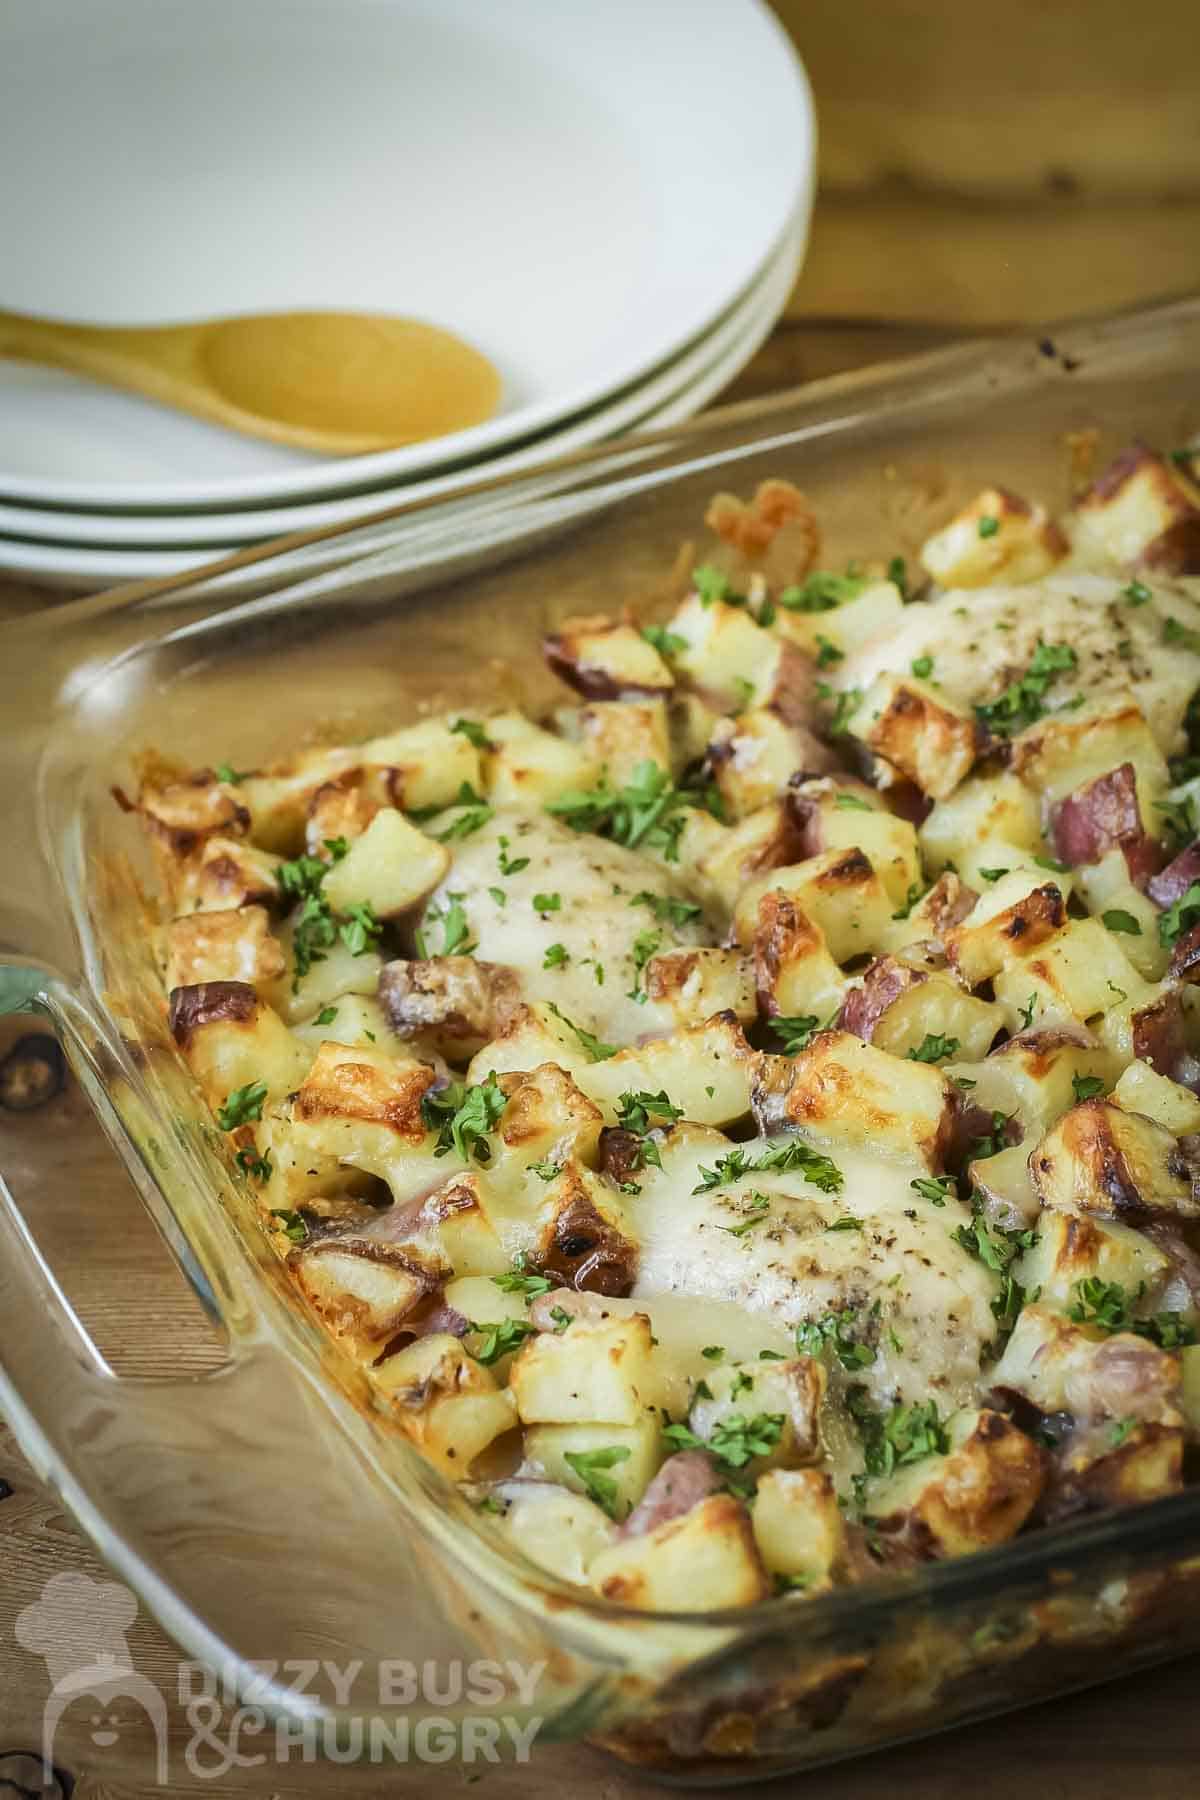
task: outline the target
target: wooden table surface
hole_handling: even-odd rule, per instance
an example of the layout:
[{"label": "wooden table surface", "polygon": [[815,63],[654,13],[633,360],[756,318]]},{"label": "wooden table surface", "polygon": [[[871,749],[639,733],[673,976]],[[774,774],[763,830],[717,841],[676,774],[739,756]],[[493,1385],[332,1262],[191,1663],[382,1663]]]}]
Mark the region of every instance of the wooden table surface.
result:
[{"label": "wooden table surface", "polygon": [[[1163,1800],[1190,1800],[1197,1791],[1200,1738],[1194,1697],[1200,1680],[1200,1657],[930,1741],[788,1781],[785,1789],[829,1800],[958,1800],[1008,1800],[1022,1786],[1042,1800],[1124,1800],[1135,1788]],[[220,1359],[210,1331],[77,1090],[70,1089],[40,1111],[23,1115],[0,1111],[0,1167],[21,1199],[28,1219],[100,1348],[123,1374],[161,1372],[164,1343],[176,1367],[203,1368]],[[31,1769],[4,1756],[38,1750],[48,1682],[45,1664],[15,1641],[14,1619],[56,1573],[79,1571],[102,1579],[101,1562],[52,1494],[43,1491],[0,1424],[0,1763],[0,1800],[11,1800]],[[590,1749],[552,1747],[536,1753],[532,1765],[467,1770],[414,1764],[394,1770],[332,1770],[293,1762],[202,1780],[189,1775],[181,1754],[188,1735],[183,1719],[172,1714],[170,1792],[291,1797],[325,1791],[411,1796],[458,1793],[469,1781],[494,1800],[537,1799],[569,1786],[583,1800],[642,1800],[665,1791]],[[724,398],[742,398],[947,338],[946,330],[792,323],[782,327]],[[58,1732],[56,1761],[76,1781],[79,1800],[155,1792],[152,1738],[140,1709],[133,1708],[115,1744],[96,1746],[87,1717],[76,1707]],[[135,1667],[169,1695],[174,1691],[177,1652],[143,1611],[128,1634]],[[0,578],[0,619],[54,601],[46,592]],[[0,1049],[16,1036],[16,1021],[0,1028]]]}]

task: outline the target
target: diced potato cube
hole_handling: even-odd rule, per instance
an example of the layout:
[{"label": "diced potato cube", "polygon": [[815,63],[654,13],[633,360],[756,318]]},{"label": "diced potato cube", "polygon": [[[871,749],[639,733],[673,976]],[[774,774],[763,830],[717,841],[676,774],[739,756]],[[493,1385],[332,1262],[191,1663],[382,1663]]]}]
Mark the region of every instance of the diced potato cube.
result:
[{"label": "diced potato cube", "polygon": [[1048,1518],[1076,1516],[1081,1510],[1106,1510],[1118,1506],[1138,1505],[1178,1491],[1182,1485],[1184,1431],[1152,1422],[1132,1427],[1121,1421],[1121,1442],[1114,1447],[1114,1428],[1109,1426],[1101,1433],[1080,1433],[1072,1439],[1062,1457],[1047,1510]]},{"label": "diced potato cube", "polygon": [[458,1339],[444,1334],[432,1334],[418,1340],[377,1367],[371,1374],[374,1388],[396,1422],[443,1474],[459,1480],[467,1475],[477,1456],[517,1422],[512,1394],[498,1387],[490,1371],[472,1359]]},{"label": "diced potato cube", "polygon": [[1200,492],[1182,469],[1141,445],[1134,445],[1120,454],[1078,502],[1073,521],[1074,548],[1078,557],[1095,562],[1134,565],[1167,573],[1188,573],[1200,566]]},{"label": "diced potato cube", "polygon": [[630,698],[643,694],[668,693],[675,683],[669,664],[637,626],[625,620],[616,620],[601,616],[582,616],[565,619],[557,632],[544,641],[543,649],[548,663],[555,673],[589,699],[605,701]]},{"label": "diced potato cube", "polygon": [[295,1027],[295,1036],[301,1043],[310,1046],[310,1054],[314,1054],[322,1042],[329,1041],[345,1045],[381,1048],[392,1055],[407,1059],[412,1047],[394,1033],[377,1001],[361,994],[341,995],[333,1007]]},{"label": "diced potato cube", "polygon": [[846,981],[828,949],[823,934],[810,918],[784,894],[770,889],[758,901],[757,923],[753,943],[756,988],[760,1008],[768,1017],[813,1017],[826,1022],[836,1014],[846,990]]},{"label": "diced potato cube", "polygon": [[1038,1216],[1041,1202],[1033,1187],[1028,1166],[1028,1146],[1024,1143],[1010,1145],[990,1156],[973,1159],[968,1163],[967,1174],[973,1190],[981,1202],[981,1210],[989,1222],[1006,1230],[1021,1230],[1033,1223]]},{"label": "diced potato cube", "polygon": [[1017,1533],[1039,1500],[1046,1481],[1046,1457],[1037,1444],[1001,1413],[988,1410],[961,1412],[949,1422],[950,1452],[927,1458],[873,1485],[870,1510],[881,1534],[903,1536],[920,1554],[937,1557],[956,1556],[1003,1542]]},{"label": "diced potato cube", "polygon": [[517,1006],[503,1030],[477,1053],[468,1067],[467,1082],[471,1085],[481,1084],[493,1070],[498,1074],[531,1070],[547,1062],[554,1062],[576,1077],[588,1064],[588,1056],[570,1029],[543,1004]]},{"label": "diced potato cube", "polygon": [[[539,1424],[527,1428],[524,1439],[525,1458],[549,1478],[577,1492],[589,1494],[611,1518],[620,1521],[627,1517],[663,1461],[665,1448],[658,1416],[648,1412],[633,1425],[595,1424]],[[599,1451],[604,1465],[593,1464],[591,1478],[580,1472]],[[605,1451],[616,1451],[615,1458],[604,1457]]]},{"label": "diced potato cube", "polygon": [[284,973],[285,963],[283,948],[271,932],[269,916],[262,906],[246,906],[232,909],[194,913],[173,920],[167,930],[167,989],[225,981],[267,987]]},{"label": "diced potato cube", "polygon": [[672,1519],[641,1536],[622,1540],[597,1555],[588,1569],[594,1591],[606,1599],[641,1610],[695,1612],[751,1605],[767,1596],[769,1589],[745,1506],[731,1494],[714,1494],[680,1517]]},{"label": "diced potato cube", "polygon": [[340,937],[314,960],[302,977],[296,974],[295,940],[296,914],[280,927],[279,938],[286,965],[270,988],[268,997],[288,1022],[307,1020],[344,995],[352,993],[376,997],[383,961],[376,951],[368,949],[356,954]]},{"label": "diced potato cube", "polygon": [[759,1480],[752,1515],[753,1532],[762,1561],[771,1575],[784,1578],[787,1584],[813,1592],[830,1586],[846,1555],[846,1530],[831,1476],[822,1470],[812,1468],[795,1470],[769,1469]]},{"label": "diced potato cube", "polygon": [[255,904],[270,906],[278,900],[279,889],[276,873],[280,859],[243,840],[229,836],[212,835],[205,837],[197,857],[176,865],[177,879],[169,882],[177,910],[223,911]]},{"label": "diced potato cube", "polygon": [[650,1321],[643,1313],[621,1318],[578,1318],[564,1334],[542,1333],[527,1339],[513,1362],[510,1386],[523,1423],[609,1423],[633,1426],[639,1422],[654,1394]]},{"label": "diced potato cube", "polygon": [[[931,1053],[921,1060],[943,1061],[960,1056],[970,1059],[983,1057],[1004,1025],[1004,1017],[995,1006],[970,994],[948,976],[909,965],[894,956],[878,957],[846,994],[839,1017],[840,1027],[901,1058],[923,1049]],[[940,1041],[946,1047],[932,1055],[934,1042]]]},{"label": "diced potato cube", "polygon": [[1072,1321],[1065,1313],[1037,1303],[1027,1303],[1020,1313],[1003,1354],[991,1372],[994,1391],[1023,1395],[1045,1414],[1070,1411],[1079,1421],[1130,1417],[1175,1427],[1181,1422],[1179,1407],[1180,1358],[1127,1331],[1111,1334]]},{"label": "diced potato cube", "polygon": [[961,922],[945,935],[946,955],[968,988],[994,977],[1009,959],[1020,957],[1058,933],[1066,922],[1064,879],[1032,875],[1026,870],[1015,870],[996,881]]},{"label": "diced potato cube", "polygon": [[590,1565],[597,1555],[616,1541],[616,1528],[596,1504],[577,1494],[529,1483],[527,1492],[519,1492],[508,1504],[498,1525],[514,1547],[539,1566],[564,1580],[583,1586]]},{"label": "diced potato cube", "polygon": [[732,821],[744,819],[785,791],[794,774],[806,766],[804,735],[770,710],[757,709],[717,721],[705,750],[706,760],[721,797],[725,817]]},{"label": "diced potato cube", "polygon": [[583,708],[580,715],[580,744],[604,770],[611,785],[621,787],[632,781],[641,763],[651,762],[662,768],[670,768],[670,750],[665,703],[659,699],[597,701]]},{"label": "diced potato cube", "polygon": [[1021,951],[995,975],[993,985],[996,999],[1007,1011],[1010,1029],[1048,1017],[1073,1017],[1084,1022],[1097,1017],[1112,1005],[1114,994],[1136,997],[1140,988],[1147,995],[1150,991],[1124,955],[1119,940],[1094,919],[1071,920],[1058,932],[1030,950],[1027,937],[1021,941]]},{"label": "diced potato cube", "polygon": [[288,1259],[298,1285],[331,1332],[358,1349],[367,1361],[373,1360],[418,1305],[433,1293],[451,1270],[448,1262],[414,1244],[394,1245],[356,1236],[349,1240],[321,1239],[293,1250]]},{"label": "diced potato cube", "polygon": [[647,999],[647,1017],[651,1029],[658,1020],[666,1030],[701,1025],[716,1012],[732,1011],[743,1024],[752,1020],[756,1014],[754,968],[752,960],[735,949],[697,947],[664,950],[647,961],[642,980]]},{"label": "diced potato cube", "polygon": [[410,812],[436,806],[452,806],[464,782],[477,789],[481,778],[480,752],[465,733],[454,732],[455,714],[440,718],[432,718],[372,740],[360,746],[355,755],[368,773],[368,783],[377,787],[390,805]]},{"label": "diced potato cube", "polygon": [[[694,868],[700,891],[731,916],[747,884],[782,865],[793,862],[800,853],[801,836],[791,809],[786,801],[775,801],[729,828],[710,820],[716,834],[703,824],[699,829],[700,856]],[[698,830],[693,821],[703,821],[707,815],[693,809],[680,841],[680,863],[686,861],[684,851],[692,832]]]},{"label": "diced potato cube", "polygon": [[1127,1111],[1103,1099],[1090,1099],[1071,1109],[1043,1137],[1029,1159],[1032,1179],[1045,1204],[1137,1223],[1169,1213],[1188,1218],[1200,1216],[1200,1198],[1193,1198],[1192,1169],[1171,1133],[1153,1120]]},{"label": "diced potato cube", "polygon": [[1123,1072],[1109,1098],[1129,1111],[1149,1117],[1175,1136],[1180,1137],[1200,1132],[1200,1099],[1188,1089],[1158,1073],[1145,1061],[1134,1059]]},{"label": "diced potato cube", "polygon": [[707,1443],[720,1428],[736,1420],[765,1414],[783,1419],[780,1434],[769,1455],[752,1459],[748,1467],[757,1469],[780,1464],[785,1466],[819,1461],[823,1453],[820,1424],[827,1379],[823,1363],[811,1357],[803,1356],[787,1361],[726,1362],[705,1371],[704,1390],[693,1399],[689,1413],[689,1428]]},{"label": "diced potato cube", "polygon": [[915,827],[885,809],[872,790],[861,791],[825,780],[810,782],[793,791],[793,804],[804,823],[806,851],[811,855],[829,851],[858,850],[867,857],[882,882],[894,907],[906,901],[911,889],[922,886]]},{"label": "diced potato cube", "polygon": [[1141,1232],[1110,1219],[1064,1211],[1045,1205],[1038,1216],[1036,1241],[1014,1265],[1014,1274],[1028,1293],[1037,1292],[1041,1303],[1060,1305],[1065,1311],[1073,1301],[1075,1284],[1090,1277],[1123,1286],[1130,1294],[1155,1291],[1171,1267],[1168,1256]]},{"label": "diced potato cube", "polygon": [[175,988],[170,997],[169,1025],[173,1037],[212,1106],[221,1104],[233,1090],[265,1082],[269,1102],[279,1101],[301,1081],[312,1059],[313,1050],[296,1039],[274,1011],[246,983],[218,982]]},{"label": "diced potato cube", "polygon": [[578,1085],[613,1118],[622,1092],[667,1092],[674,1104],[683,1108],[685,1117],[694,1123],[724,1125],[743,1117],[750,1111],[750,1082],[756,1057],[736,1021],[720,1014],[704,1024],[619,1051],[615,1056],[586,1066],[577,1073]]},{"label": "diced potato cube", "polygon": [[1090,910],[1108,930],[1119,935],[1123,953],[1145,981],[1157,981],[1165,974],[1169,959],[1169,952],[1161,945],[1158,928],[1158,910],[1145,895],[1130,882],[1125,857],[1119,849],[1111,852],[1098,863],[1078,870],[1077,877]]},{"label": "diced potato cube", "polygon": [[322,884],[322,893],[335,913],[349,913],[354,905],[369,904],[379,919],[392,918],[405,912],[430,894],[450,868],[451,856],[446,846],[425,835],[393,808],[381,808],[361,835],[352,842],[345,856],[331,867]]},{"label": "diced potato cube", "polygon": [[848,1033],[834,1030],[820,1032],[795,1058],[762,1057],[753,1090],[754,1111],[764,1130],[801,1129],[815,1141],[866,1148],[885,1155],[915,1157],[931,1170],[941,1170],[952,1140],[959,1093],[937,1067],[894,1057]]},{"label": "diced potato cube", "polygon": [[890,927],[893,908],[883,884],[862,852],[832,850],[793,865],[774,869],[746,884],[738,895],[734,923],[739,943],[751,944],[759,925],[759,902],[768,891],[781,893],[820,928],[832,957],[840,963],[879,948]]},{"label": "diced potato cube", "polygon": [[1061,1027],[1036,1027],[1011,1038],[982,1061],[971,1064],[959,1060],[949,1065],[949,1072],[972,1080],[971,1101],[985,1109],[1017,1114],[1028,1131],[1040,1132],[1077,1102],[1077,1082],[1091,1086],[1097,1079],[1107,1085],[1116,1073],[1115,1058],[1089,1033],[1075,1024]]},{"label": "diced potato cube", "polygon": [[496,806],[540,807],[559,799],[572,790],[586,790],[595,784],[601,772],[600,764],[589,749],[539,727],[517,713],[505,713],[489,719],[486,731],[495,749],[486,756],[488,797]]},{"label": "diced potato cube", "polygon": [[1100,699],[1075,710],[1054,712],[1022,731],[1013,742],[1011,768],[1036,793],[1047,812],[1052,814],[1061,802],[1077,789],[1127,762],[1133,765],[1138,803],[1142,819],[1148,823],[1156,819],[1156,804],[1165,797],[1170,781],[1166,760],[1139,705],[1133,700]]},{"label": "diced potato cube", "polygon": [[977,755],[975,715],[929,683],[914,676],[885,673],[876,679],[849,720],[849,731],[910,779],[927,795],[937,800],[948,796],[969,773]]},{"label": "diced potato cube", "polygon": [[1040,850],[1042,840],[1041,817],[1036,795],[1014,775],[1007,771],[994,775],[970,777],[946,798],[937,802],[919,829],[918,838],[923,858],[936,873],[953,861],[959,869],[969,848],[995,839],[1032,853]]},{"label": "diced potato cube", "polygon": [[920,552],[920,562],[930,576],[944,588],[973,588],[1002,583],[1018,584],[1042,579],[1065,555],[1068,547],[1064,533],[1048,518],[1045,510],[1000,487],[984,489],[942,529],[927,539]]},{"label": "diced potato cube", "polygon": [[846,656],[852,655],[874,640],[896,630],[904,617],[904,605],[899,589],[889,579],[866,583],[858,593],[829,610],[804,612],[779,604],[771,627],[775,632],[799,645],[814,657],[819,656],[822,638]]},{"label": "diced potato cube", "polygon": [[[717,600],[706,605],[698,594],[693,594],[681,604],[669,622],[670,633],[684,640],[685,648],[673,652],[674,669],[729,710],[769,706],[779,700],[781,691],[802,676],[802,685],[812,690],[812,664],[792,645],[759,627],[746,609]],[[786,714],[793,709],[786,704],[780,709]]]}]

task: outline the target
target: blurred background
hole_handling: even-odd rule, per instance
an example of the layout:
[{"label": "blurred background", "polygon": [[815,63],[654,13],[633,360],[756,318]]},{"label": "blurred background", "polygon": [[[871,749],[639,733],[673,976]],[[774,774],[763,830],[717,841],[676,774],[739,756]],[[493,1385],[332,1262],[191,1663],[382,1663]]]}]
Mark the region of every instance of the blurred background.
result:
[{"label": "blurred background", "polygon": [[819,190],[810,249],[781,327],[737,385],[739,395],[970,331],[1069,317],[1182,293],[1200,287],[1200,41],[1193,8],[1177,0],[1014,0],[996,9],[948,0],[773,0],[774,9],[802,53],[815,92],[819,127]]}]

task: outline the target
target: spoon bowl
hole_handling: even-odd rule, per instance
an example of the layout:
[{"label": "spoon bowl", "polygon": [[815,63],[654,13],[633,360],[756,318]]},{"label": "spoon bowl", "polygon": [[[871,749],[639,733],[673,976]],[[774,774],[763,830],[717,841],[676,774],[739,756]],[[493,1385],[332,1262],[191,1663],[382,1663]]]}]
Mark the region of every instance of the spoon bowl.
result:
[{"label": "spoon bowl", "polygon": [[93,326],[0,311],[0,355],[53,366],[140,394],[234,430],[304,450],[340,456],[372,453],[470,428],[494,416],[501,398],[501,379],[492,362],[456,335],[420,320],[353,312],[301,311],[239,316],[175,325],[144,327]]}]

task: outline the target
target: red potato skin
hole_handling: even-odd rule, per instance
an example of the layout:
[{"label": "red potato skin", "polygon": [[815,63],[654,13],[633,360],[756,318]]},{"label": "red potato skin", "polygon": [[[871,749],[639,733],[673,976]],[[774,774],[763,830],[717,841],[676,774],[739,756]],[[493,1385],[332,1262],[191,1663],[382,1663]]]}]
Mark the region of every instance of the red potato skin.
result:
[{"label": "red potato skin", "polygon": [[836,1021],[838,1028],[869,1042],[881,1017],[901,995],[924,979],[921,973],[890,957],[879,957],[865,971],[861,987],[850,989],[843,1002]]},{"label": "red potato skin", "polygon": [[1147,832],[1140,815],[1133,764],[1127,762],[1077,789],[1061,803],[1055,816],[1053,829],[1057,856],[1071,866],[1095,863],[1115,848],[1122,850],[1132,883],[1143,888],[1155,873],[1161,861],[1160,848]]},{"label": "red potato skin", "polygon": [[723,1478],[713,1457],[704,1450],[686,1450],[669,1457],[654,1477],[620,1529],[620,1537],[627,1538],[642,1536],[673,1519],[684,1515],[723,1486]]},{"label": "red potato skin", "polygon": [[1158,873],[1149,880],[1146,890],[1149,898],[1161,907],[1166,908],[1182,897],[1193,882],[1200,880],[1200,839],[1182,851]]}]

